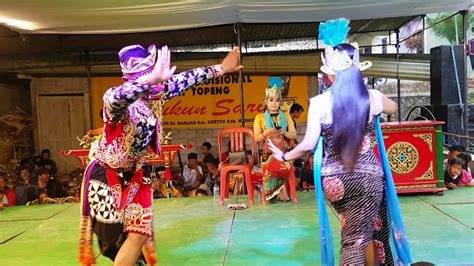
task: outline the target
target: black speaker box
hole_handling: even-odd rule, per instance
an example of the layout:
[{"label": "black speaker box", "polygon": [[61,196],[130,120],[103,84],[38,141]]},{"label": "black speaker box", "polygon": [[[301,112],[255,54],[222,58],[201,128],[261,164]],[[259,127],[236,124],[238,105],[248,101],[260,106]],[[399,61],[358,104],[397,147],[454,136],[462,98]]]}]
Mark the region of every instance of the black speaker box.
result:
[{"label": "black speaker box", "polygon": [[[462,118],[463,109],[457,104],[455,105],[438,105],[424,106],[432,112],[436,120],[447,122],[443,126],[443,132],[447,132],[453,134],[458,134],[463,135]],[[421,108],[421,116],[431,119],[431,115],[425,110]]]},{"label": "black speaker box", "polygon": [[455,64],[456,62],[457,72],[462,100],[465,96],[464,89],[465,80],[464,79],[464,51],[461,45],[453,46],[454,54],[454,60],[453,62],[452,50],[451,46],[441,46],[435,47],[430,50],[430,68],[431,90],[431,105],[437,106],[438,105],[442,105],[459,104],[459,96],[456,78]]},{"label": "black speaker box", "polygon": [[[434,116],[437,121],[444,121],[445,123],[443,126],[442,131],[452,134],[460,135],[464,135],[462,116],[463,110],[460,106],[456,104],[457,105],[437,105],[425,106]],[[447,134],[446,144],[451,145],[457,143],[454,140],[460,141],[460,139],[456,137],[451,137]],[[421,108],[421,116],[431,119],[431,115],[425,110]]]}]

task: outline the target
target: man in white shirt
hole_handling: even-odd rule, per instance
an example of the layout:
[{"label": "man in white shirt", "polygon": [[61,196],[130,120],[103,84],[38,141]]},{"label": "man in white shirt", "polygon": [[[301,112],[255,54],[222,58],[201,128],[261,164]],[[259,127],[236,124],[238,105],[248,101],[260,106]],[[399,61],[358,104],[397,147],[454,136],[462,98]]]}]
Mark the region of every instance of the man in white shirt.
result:
[{"label": "man in white shirt", "polygon": [[197,164],[197,154],[195,153],[189,153],[187,161],[188,161],[187,165],[185,165],[183,169],[184,189],[184,194],[188,196],[192,196],[194,195],[194,191],[204,182],[204,178],[203,171],[202,167]]}]

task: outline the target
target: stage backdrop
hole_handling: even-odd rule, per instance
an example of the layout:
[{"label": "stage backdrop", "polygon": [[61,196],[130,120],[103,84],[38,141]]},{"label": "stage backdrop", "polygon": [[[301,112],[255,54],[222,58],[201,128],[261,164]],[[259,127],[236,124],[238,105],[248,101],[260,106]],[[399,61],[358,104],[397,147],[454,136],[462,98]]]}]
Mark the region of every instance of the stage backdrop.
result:
[{"label": "stage backdrop", "polygon": [[[236,127],[241,125],[240,102],[240,92],[238,80],[238,76],[233,76],[228,75],[210,80],[189,89],[183,94],[172,99],[165,104],[163,125],[167,128],[214,128]],[[267,88],[269,76],[254,76],[244,75],[244,105],[246,126],[252,126],[254,118],[258,113],[263,112],[264,108],[264,89]],[[301,123],[306,123],[308,96],[308,76],[282,76],[286,81],[283,92],[287,96],[281,109],[288,110],[292,103],[296,102],[302,105],[305,110],[298,122]],[[120,85],[123,81],[118,77],[96,77],[91,79],[92,87],[92,99],[94,119],[94,128],[100,127],[102,123],[100,119],[99,114],[103,104],[102,99],[104,92],[112,86]]]}]

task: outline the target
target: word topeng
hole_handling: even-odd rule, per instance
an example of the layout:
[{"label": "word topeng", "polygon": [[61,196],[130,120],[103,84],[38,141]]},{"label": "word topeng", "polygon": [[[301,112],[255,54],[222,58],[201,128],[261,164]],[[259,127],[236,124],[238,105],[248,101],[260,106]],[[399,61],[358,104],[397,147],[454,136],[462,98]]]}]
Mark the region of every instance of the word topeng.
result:
[{"label": "word topeng", "polygon": [[230,90],[231,89],[227,86],[223,87],[219,86],[213,86],[211,87],[201,87],[193,88],[191,89],[194,96],[195,95],[214,95],[229,94]]}]

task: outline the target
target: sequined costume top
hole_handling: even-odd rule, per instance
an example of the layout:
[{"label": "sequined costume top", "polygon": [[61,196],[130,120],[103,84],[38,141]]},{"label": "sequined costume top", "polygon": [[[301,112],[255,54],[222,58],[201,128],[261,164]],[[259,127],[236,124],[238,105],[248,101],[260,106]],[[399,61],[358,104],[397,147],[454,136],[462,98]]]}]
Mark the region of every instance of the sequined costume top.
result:
[{"label": "sequined costume top", "polygon": [[161,109],[164,102],[178,95],[185,90],[206,80],[219,76],[223,72],[221,66],[202,67],[183,72],[172,76],[168,81],[158,85],[146,85],[135,82],[125,82],[120,86],[111,88],[106,91],[103,98],[104,102],[104,129],[102,138],[95,156],[99,163],[105,167],[125,171],[134,171],[140,168],[143,163],[145,154],[150,146],[156,154],[160,152],[160,137]]}]

